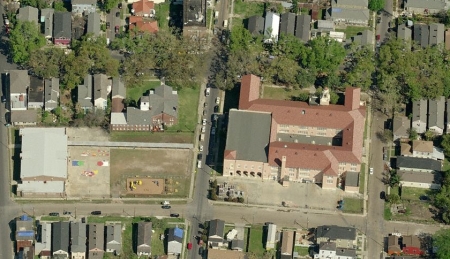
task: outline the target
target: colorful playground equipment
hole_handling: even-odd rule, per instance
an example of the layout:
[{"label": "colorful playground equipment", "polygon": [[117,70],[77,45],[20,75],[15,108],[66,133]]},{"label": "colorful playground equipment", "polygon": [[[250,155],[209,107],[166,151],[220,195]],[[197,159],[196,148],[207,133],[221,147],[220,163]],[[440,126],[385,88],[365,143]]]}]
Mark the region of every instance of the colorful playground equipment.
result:
[{"label": "colorful playground equipment", "polygon": [[137,180],[135,181],[130,181],[130,191],[131,191],[135,190],[137,185],[142,185],[142,181],[141,180]]}]

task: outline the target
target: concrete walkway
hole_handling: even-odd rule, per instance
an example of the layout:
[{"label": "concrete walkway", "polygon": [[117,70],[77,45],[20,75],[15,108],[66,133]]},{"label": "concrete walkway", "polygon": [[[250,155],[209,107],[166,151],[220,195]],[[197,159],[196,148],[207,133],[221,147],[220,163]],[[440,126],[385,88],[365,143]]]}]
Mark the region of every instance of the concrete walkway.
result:
[{"label": "concrete walkway", "polygon": [[82,146],[105,147],[121,147],[144,148],[162,148],[185,149],[191,149],[193,148],[193,144],[183,143],[151,143],[129,142],[113,142],[91,141],[68,141],[68,146]]}]

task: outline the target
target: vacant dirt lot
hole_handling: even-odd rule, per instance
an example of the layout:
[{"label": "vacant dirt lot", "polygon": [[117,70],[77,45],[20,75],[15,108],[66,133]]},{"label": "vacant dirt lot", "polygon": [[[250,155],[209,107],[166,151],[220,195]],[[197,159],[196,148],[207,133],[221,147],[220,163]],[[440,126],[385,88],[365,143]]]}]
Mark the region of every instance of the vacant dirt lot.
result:
[{"label": "vacant dirt lot", "polygon": [[68,127],[67,130],[68,140],[71,141],[109,141],[109,134],[104,130],[97,128],[89,128],[85,127],[81,128]]},{"label": "vacant dirt lot", "polygon": [[128,193],[127,178],[134,178],[169,179],[173,179],[173,186],[169,186],[174,189],[175,196],[185,196],[188,192],[190,175],[188,170],[191,166],[192,153],[188,150],[162,149],[111,149],[111,192],[114,197],[119,197]]}]

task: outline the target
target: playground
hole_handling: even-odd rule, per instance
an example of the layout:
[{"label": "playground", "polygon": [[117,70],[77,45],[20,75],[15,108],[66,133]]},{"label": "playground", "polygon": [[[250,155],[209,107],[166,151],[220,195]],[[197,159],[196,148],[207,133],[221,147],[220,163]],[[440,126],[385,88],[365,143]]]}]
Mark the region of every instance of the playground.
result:
[{"label": "playground", "polygon": [[110,198],[110,153],[109,148],[70,147],[68,149],[69,154],[68,167],[68,178],[66,186],[66,192],[68,197],[93,198]]},{"label": "playground", "polygon": [[164,179],[142,178],[129,178],[126,185],[128,190],[127,194],[136,195],[147,195],[164,194],[165,190],[164,185],[165,187],[165,183]]}]

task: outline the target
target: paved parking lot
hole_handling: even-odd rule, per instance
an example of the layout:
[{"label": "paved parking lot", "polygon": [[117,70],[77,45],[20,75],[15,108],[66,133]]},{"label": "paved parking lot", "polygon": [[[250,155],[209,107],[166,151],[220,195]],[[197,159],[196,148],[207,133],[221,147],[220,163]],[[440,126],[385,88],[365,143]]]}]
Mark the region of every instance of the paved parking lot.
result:
[{"label": "paved parking lot", "polygon": [[69,147],[68,178],[66,185],[66,193],[69,198],[73,198],[77,197],[84,198],[110,198],[110,152],[109,148],[99,148],[77,147]]},{"label": "paved parking lot", "polygon": [[345,196],[350,196],[343,191],[338,189],[332,190],[325,190],[315,184],[299,183],[290,183],[289,187],[284,187],[280,184],[274,181],[267,180],[263,181],[244,178],[222,177],[217,178],[219,184],[225,182],[229,184],[235,185],[238,190],[246,192],[244,193],[245,203],[254,204],[273,206],[281,206],[284,201],[291,207],[305,208],[306,207],[314,209],[335,210],[337,205],[337,201],[341,199]]}]

